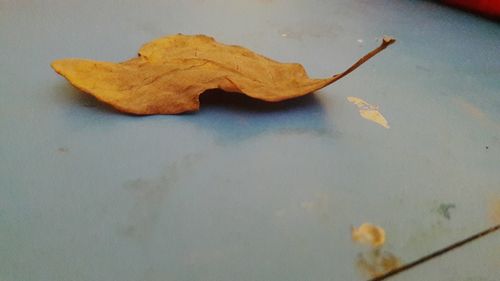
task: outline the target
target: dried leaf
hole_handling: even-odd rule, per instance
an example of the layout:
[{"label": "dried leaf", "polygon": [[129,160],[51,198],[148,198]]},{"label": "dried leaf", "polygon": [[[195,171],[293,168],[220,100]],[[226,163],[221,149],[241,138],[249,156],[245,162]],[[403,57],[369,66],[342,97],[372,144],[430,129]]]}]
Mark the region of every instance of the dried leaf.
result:
[{"label": "dried leaf", "polygon": [[376,248],[384,245],[385,241],[385,231],[383,228],[373,224],[365,223],[357,228],[352,227],[352,237],[353,241],[363,244],[367,244],[374,248]]},{"label": "dried leaf", "polygon": [[229,92],[242,93],[248,96],[270,102],[276,102],[301,96],[311,93],[336,81],[348,74],[396,40],[390,38],[384,38],[381,45],[366,55],[344,72],[325,79],[310,79],[301,64],[291,63],[280,63],[255,53],[243,47],[226,45],[216,42],[213,38],[202,35],[191,36],[179,34],[158,39],[146,44],[140,49],[138,57],[120,63],[102,62],[83,59],[67,59],[57,60],[52,63],[54,70],[63,76],[74,86],[123,112],[142,115],[155,114],[173,114],[199,110],[199,97],[205,90],[218,88]]}]

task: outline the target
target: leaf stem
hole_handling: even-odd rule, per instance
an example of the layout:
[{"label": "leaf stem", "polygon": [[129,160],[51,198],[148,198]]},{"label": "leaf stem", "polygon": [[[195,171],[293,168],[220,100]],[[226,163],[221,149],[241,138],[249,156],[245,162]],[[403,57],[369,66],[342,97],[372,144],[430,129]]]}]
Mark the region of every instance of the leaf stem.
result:
[{"label": "leaf stem", "polygon": [[376,48],[361,58],[355,63],[353,65],[343,72],[339,74],[334,75],[332,78],[325,86],[333,83],[342,78],[350,73],[380,52],[396,41],[395,39],[387,36],[385,36],[382,41],[381,45]]}]

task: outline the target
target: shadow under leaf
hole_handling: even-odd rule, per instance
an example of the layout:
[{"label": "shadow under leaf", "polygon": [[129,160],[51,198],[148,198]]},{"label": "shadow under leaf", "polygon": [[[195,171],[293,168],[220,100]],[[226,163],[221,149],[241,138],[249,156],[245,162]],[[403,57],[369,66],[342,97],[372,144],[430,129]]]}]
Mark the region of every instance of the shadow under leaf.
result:
[{"label": "shadow under leaf", "polygon": [[309,134],[319,136],[328,135],[332,133],[327,125],[325,110],[317,96],[313,94],[285,101],[272,103],[251,98],[242,94],[225,92],[220,90],[210,90],[201,95],[200,100],[201,104],[199,112],[182,116],[184,121],[192,123],[201,128],[214,132],[216,140],[224,143],[244,140],[257,135],[266,134]]},{"label": "shadow under leaf", "polygon": [[318,97],[313,94],[280,102],[267,102],[255,99],[239,93],[230,93],[219,90],[209,90],[200,95],[200,110],[196,112],[174,115],[137,116],[119,112],[113,108],[99,101],[92,96],[84,93],[66,83],[57,83],[54,89],[58,101],[69,107],[73,119],[84,116],[94,115],[93,119],[106,120],[124,117],[128,119],[145,120],[155,120],[155,122],[187,122],[195,125],[203,130],[212,132],[217,141],[226,143],[243,140],[261,134],[294,134],[331,135],[332,131],[326,124],[326,116],[325,111]]}]

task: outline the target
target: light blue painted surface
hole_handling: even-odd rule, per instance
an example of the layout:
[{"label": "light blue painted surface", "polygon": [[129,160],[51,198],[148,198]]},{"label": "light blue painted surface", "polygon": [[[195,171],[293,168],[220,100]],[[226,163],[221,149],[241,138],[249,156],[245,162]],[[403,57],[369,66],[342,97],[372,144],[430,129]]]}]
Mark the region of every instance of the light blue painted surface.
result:
[{"label": "light blue painted surface", "polygon": [[[500,25],[425,1],[205,1],[40,1],[0,0],[0,281],[107,280],[254,281],[333,280],[364,280],[355,264],[357,254],[366,250],[351,243],[349,227],[371,221],[384,227],[389,237],[386,249],[407,262],[489,226],[488,202],[500,195]],[[205,100],[199,113],[189,115],[136,117],[119,114],[80,94],[50,69],[49,64],[55,58],[78,57],[117,61],[133,57],[141,44],[154,38],[179,32],[209,34],[226,43],[239,44],[278,60],[301,62],[312,76],[328,76],[342,70],[377,44],[376,38],[389,33],[399,42],[348,77],[310,97],[274,106],[247,100]],[[497,281],[500,274],[500,238],[497,234],[397,277],[393,280]],[[346,96],[356,96],[378,105],[392,127],[388,130],[362,119],[354,106],[346,101]],[[449,221],[435,210],[443,203],[455,203]]]}]

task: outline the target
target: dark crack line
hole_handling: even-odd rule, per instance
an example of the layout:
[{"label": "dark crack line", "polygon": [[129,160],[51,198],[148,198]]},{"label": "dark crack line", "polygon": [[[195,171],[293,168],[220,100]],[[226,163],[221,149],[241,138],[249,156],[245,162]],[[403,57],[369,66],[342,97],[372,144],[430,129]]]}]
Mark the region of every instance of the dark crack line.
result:
[{"label": "dark crack line", "polygon": [[463,240],[457,242],[434,252],[402,266],[377,277],[373,278],[367,281],[379,281],[384,280],[414,267],[430,260],[438,257],[446,253],[471,242],[478,239],[490,234],[500,229],[500,224],[495,226],[494,226],[483,231],[473,235]]}]

